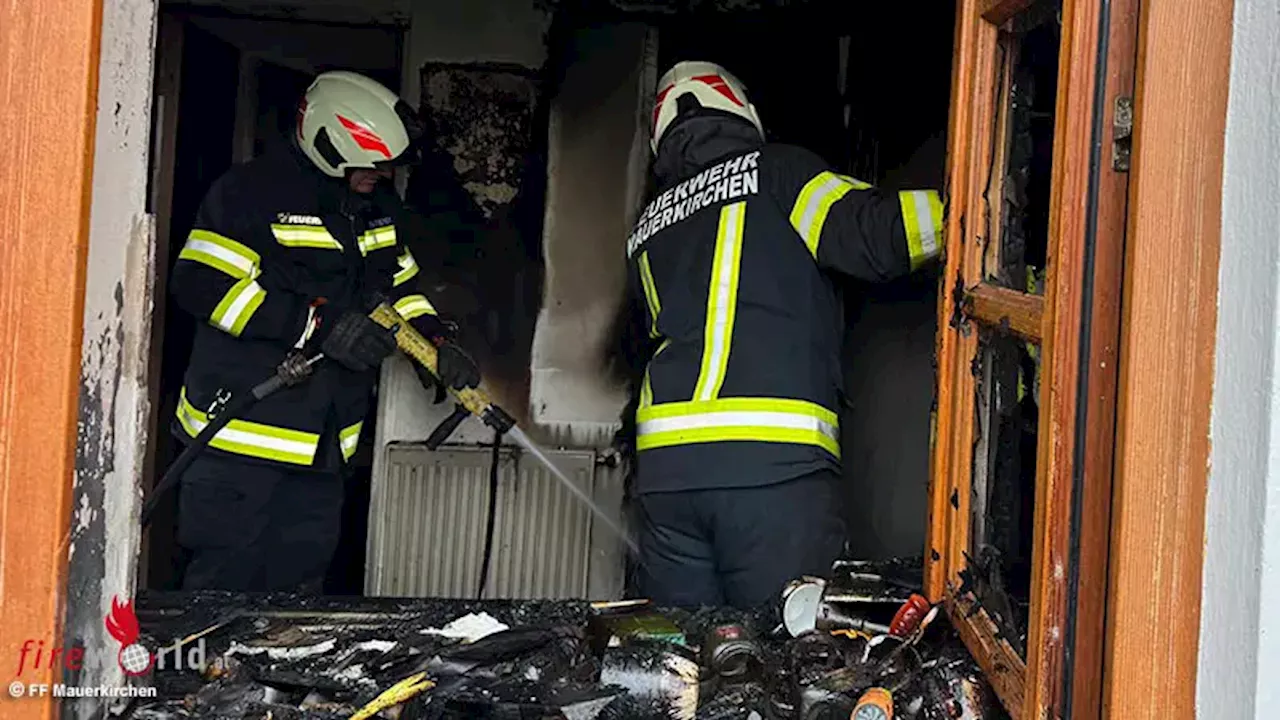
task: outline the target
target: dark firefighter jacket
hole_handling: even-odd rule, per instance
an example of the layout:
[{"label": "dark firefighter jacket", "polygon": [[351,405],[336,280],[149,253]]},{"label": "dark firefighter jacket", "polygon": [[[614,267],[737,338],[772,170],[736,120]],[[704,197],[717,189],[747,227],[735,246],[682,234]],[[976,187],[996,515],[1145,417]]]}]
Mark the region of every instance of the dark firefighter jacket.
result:
[{"label": "dark firefighter jacket", "polygon": [[[429,337],[441,331],[433,306],[412,281],[420,269],[396,227],[404,208],[390,190],[363,197],[345,189],[343,182],[323,175],[291,146],[233,168],[213,184],[200,206],[193,226],[176,263],[171,282],[177,304],[199,320],[174,423],[174,433],[194,438],[207,422],[209,409],[221,393],[240,393],[271,376],[286,354],[300,345],[314,299],[325,298],[328,302],[357,309],[369,292],[383,293],[407,320]],[[263,399],[216,434],[208,449],[278,464],[335,470],[355,453],[377,375],[376,370],[359,374],[333,363],[322,363],[307,381]]]},{"label": "dark firefighter jacket", "polygon": [[931,190],[888,193],[832,171],[816,154],[795,146],[761,143],[753,128],[735,120],[701,117],[686,120],[670,130],[654,160],[659,189],[639,219],[626,245],[634,303],[641,306],[653,352],[639,385],[635,423],[636,472],[633,492],[761,486],[839,466],[842,308],[830,271],[869,281],[886,281],[906,274],[939,253],[943,210],[938,194]]}]

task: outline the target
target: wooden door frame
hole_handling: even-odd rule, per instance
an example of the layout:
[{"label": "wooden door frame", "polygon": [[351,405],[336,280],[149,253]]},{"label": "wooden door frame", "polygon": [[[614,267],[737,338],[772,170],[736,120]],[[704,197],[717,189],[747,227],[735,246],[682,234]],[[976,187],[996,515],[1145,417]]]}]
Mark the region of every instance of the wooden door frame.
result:
[{"label": "wooden door frame", "polygon": [[[1125,242],[1094,246],[1091,305],[973,287],[981,278],[964,276],[962,253],[982,252],[963,233],[973,234],[980,176],[971,159],[991,152],[982,131],[991,129],[979,99],[994,89],[993,36],[970,24],[977,13],[998,21],[1029,5],[1029,0],[959,0],[948,178],[948,271],[940,288],[938,353],[940,373],[934,444],[926,580],[931,600],[947,602],[956,624],[1004,700],[1023,718],[1141,717],[1193,716],[1216,301],[1217,247],[1220,221],[1222,149],[1230,54],[1232,0],[1212,0],[1195,14],[1180,13],[1174,0],[1066,0],[1066,7],[1109,16],[1113,46],[1100,49],[1116,61],[1099,74],[1079,72],[1081,58],[1100,52],[1096,28],[1072,27],[1065,9],[1054,170],[1054,237],[1124,233]],[[989,619],[947,592],[968,539],[968,476],[971,460],[972,379],[957,371],[958,360],[973,355],[977,335],[946,331],[966,313],[1051,344],[1072,342],[1085,326],[1091,328],[1082,353],[1046,353],[1046,372],[1088,370],[1085,384],[1050,392],[1048,417],[1077,421],[1066,441],[1040,444],[1048,478],[1038,486],[1036,578],[1027,663],[999,640]],[[1111,162],[1115,107],[1108,107],[1100,146],[1090,153],[1094,102],[1110,104],[1132,86],[1135,126],[1129,174],[1097,173],[1097,166]],[[1077,281],[1083,256],[1055,258],[1060,272]],[[1068,42],[1072,33],[1085,36],[1085,42]]]},{"label": "wooden door frame", "polygon": [[1200,628],[1201,581],[1217,307],[1223,164],[1234,0],[1199,0],[1193,13],[1176,0],[1143,0],[1140,11],[1139,60],[1125,267],[1113,509],[1104,653],[1103,717],[1130,720],[1195,716],[1196,675]]},{"label": "wooden door frame", "polygon": [[[0,513],[0,647],[0,651],[14,658],[26,639],[61,646],[69,550],[68,545],[77,442],[79,388],[102,23],[100,0],[52,0],[38,3],[9,3],[0,14],[0,49],[10,80],[0,101],[5,124],[14,131],[13,161],[0,165],[0,226],[5,230],[0,252],[0,331],[6,346],[0,357]],[[53,698],[3,698],[0,717],[43,720],[54,717],[56,706]],[[24,683],[57,682],[56,670],[41,668],[22,673]]]}]

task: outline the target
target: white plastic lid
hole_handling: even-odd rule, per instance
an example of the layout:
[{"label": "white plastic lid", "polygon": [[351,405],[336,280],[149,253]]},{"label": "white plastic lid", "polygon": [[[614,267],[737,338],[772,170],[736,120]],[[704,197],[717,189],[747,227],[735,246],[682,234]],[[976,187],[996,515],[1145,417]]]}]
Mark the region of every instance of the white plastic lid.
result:
[{"label": "white plastic lid", "polygon": [[783,623],[790,634],[794,637],[813,631],[816,625],[816,619],[825,587],[825,581],[819,578],[805,578],[791,585],[784,597],[782,611]]}]

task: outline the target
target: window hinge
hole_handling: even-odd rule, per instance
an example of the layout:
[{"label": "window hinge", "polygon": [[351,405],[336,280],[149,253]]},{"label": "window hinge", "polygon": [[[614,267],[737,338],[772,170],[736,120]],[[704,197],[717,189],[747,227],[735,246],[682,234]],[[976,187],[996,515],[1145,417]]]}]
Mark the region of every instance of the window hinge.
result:
[{"label": "window hinge", "polygon": [[1120,172],[1128,172],[1130,168],[1133,127],[1133,98],[1128,96],[1121,96],[1116,98],[1115,102],[1113,126],[1113,153],[1112,164],[1113,170]]}]

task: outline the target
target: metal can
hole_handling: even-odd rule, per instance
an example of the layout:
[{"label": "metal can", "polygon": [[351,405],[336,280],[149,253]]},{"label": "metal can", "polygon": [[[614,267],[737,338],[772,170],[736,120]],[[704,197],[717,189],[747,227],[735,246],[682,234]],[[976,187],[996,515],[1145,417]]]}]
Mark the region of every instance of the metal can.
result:
[{"label": "metal can", "polygon": [[705,663],[718,677],[727,682],[742,682],[750,680],[758,676],[762,667],[763,660],[759,646],[746,628],[738,624],[727,624],[714,627],[710,630],[702,648]]},{"label": "metal can", "polygon": [[887,689],[880,687],[871,687],[863,693],[850,716],[850,720],[893,720],[893,704],[892,695]]}]

